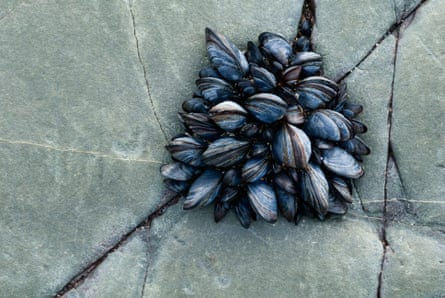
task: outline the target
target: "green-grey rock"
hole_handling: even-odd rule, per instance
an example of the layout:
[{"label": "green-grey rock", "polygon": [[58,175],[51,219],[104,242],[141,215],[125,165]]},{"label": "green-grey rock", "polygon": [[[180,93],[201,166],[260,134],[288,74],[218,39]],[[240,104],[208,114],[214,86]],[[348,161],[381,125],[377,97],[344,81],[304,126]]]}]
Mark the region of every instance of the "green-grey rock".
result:
[{"label": "green-grey rock", "polygon": [[325,74],[329,77],[334,79],[338,79],[353,68],[373,47],[376,43],[389,29],[395,21],[394,1],[382,0],[367,0],[351,1],[321,0],[316,2],[316,24],[314,29],[313,38],[316,51],[320,53],[323,57]]},{"label": "green-grey rock", "polygon": [[159,174],[159,164],[152,164],[144,162],[120,160],[74,152],[62,152],[26,144],[7,144],[0,142],[0,188],[1,192],[0,225],[0,244],[1,248],[0,261],[0,297],[52,296],[59,290],[74,276],[115,244],[121,236],[145,218],[158,205],[162,184]]},{"label": "green-grey rock", "polygon": [[159,172],[160,161],[167,159],[163,147],[165,141],[150,105],[142,68],[138,58],[131,15],[124,1],[93,2],[89,1],[63,2],[49,1],[39,4],[27,1],[19,3],[2,2],[1,9],[7,4],[9,13],[0,20],[0,166],[0,269],[0,297],[50,296],[56,294],[69,280],[116,243],[121,236],[132,228],[156,208],[160,200],[162,184]]},{"label": "green-grey rock", "polygon": [[111,297],[139,297],[143,290],[144,281],[148,264],[148,260],[147,231],[141,230],[134,233],[133,236],[120,246],[117,250],[110,253],[107,257],[80,285],[66,293],[61,297],[68,298],[98,298],[102,297],[106,298]]},{"label": "green-grey rock", "polygon": [[182,207],[178,205],[169,209],[165,215],[156,219],[164,229],[156,228],[150,236],[160,240],[158,250],[152,255],[144,293],[145,297],[183,297],[189,295],[202,297],[375,297],[377,287],[382,247],[374,225],[368,221],[347,217],[321,222],[305,218],[298,226],[281,219],[273,225],[260,221],[254,222],[248,230],[241,228],[237,219],[231,214],[219,224],[212,223],[212,207],[188,212],[172,229],[168,229],[168,223],[177,220],[177,215],[170,216],[171,210]]},{"label": "green-grey rock", "polygon": [[355,182],[358,193],[365,209],[370,213],[382,214],[385,195],[385,175],[388,150],[389,132],[388,117],[392,86],[394,63],[395,39],[393,35],[389,35],[364,62],[349,75],[345,81],[347,83],[349,100],[363,105],[363,112],[358,119],[366,124],[369,129],[367,133],[360,136],[371,149],[371,154],[364,157],[365,176]]},{"label": "green-grey rock", "polygon": [[272,0],[257,1],[253,0],[245,1],[202,1],[198,0],[180,1],[176,0],[164,2],[160,6],[159,1],[149,0],[145,1],[134,1],[132,7],[136,22],[136,32],[143,62],[146,66],[147,76],[150,82],[150,91],[154,105],[162,125],[171,137],[181,131],[177,117],[177,112],[181,110],[181,105],[183,101],[191,97],[197,89],[194,82],[198,77],[199,68],[209,63],[206,55],[205,36],[204,31],[205,27],[209,27],[226,36],[242,50],[246,49],[247,40],[257,41],[258,35],[263,31],[280,32],[291,40],[296,34],[303,0],[283,0],[278,3]]},{"label": "green-grey rock", "polygon": [[445,124],[443,120],[445,112],[445,74],[444,70],[445,60],[445,23],[441,20],[445,12],[445,7],[441,1],[431,0],[426,3],[418,10],[412,23],[401,33],[396,68],[394,90],[392,140],[394,152],[408,199],[414,206],[415,212],[419,222],[445,224],[445,159]]},{"label": "green-grey rock", "polygon": [[387,250],[382,279],[382,297],[445,297],[445,292],[444,282],[445,280],[445,241],[443,228],[435,231],[427,227],[418,227],[414,225],[396,225],[386,230],[386,235],[391,248]]}]

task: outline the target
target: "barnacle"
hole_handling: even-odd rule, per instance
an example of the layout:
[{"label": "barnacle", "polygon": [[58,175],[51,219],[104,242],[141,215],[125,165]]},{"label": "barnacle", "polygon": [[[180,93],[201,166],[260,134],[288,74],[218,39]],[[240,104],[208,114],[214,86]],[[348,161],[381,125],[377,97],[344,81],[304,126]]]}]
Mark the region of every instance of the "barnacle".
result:
[{"label": "barnacle", "polygon": [[356,135],[366,132],[366,126],[354,118],[362,111],[362,106],[347,101],[346,86],[322,76],[322,57],[311,50],[309,40],[303,36],[292,46],[282,35],[268,32],[259,35],[259,45],[249,41],[244,54],[225,37],[207,28],[205,32],[210,65],[202,69],[196,82],[198,88],[193,97],[185,101],[182,106],[184,112],[179,114],[186,132],[174,138],[166,147],[175,162],[161,167],[161,174],[166,178],[165,183],[167,190],[184,198],[184,209],[214,204],[215,221],[220,221],[230,209],[234,210],[242,226],[248,228],[252,220],[259,216],[269,222],[275,222],[280,212],[287,220],[297,222],[303,214],[314,215],[323,220],[328,213],[342,215],[347,212],[347,204],[352,202],[351,179],[357,179],[364,174],[360,156],[370,153],[369,147]]}]

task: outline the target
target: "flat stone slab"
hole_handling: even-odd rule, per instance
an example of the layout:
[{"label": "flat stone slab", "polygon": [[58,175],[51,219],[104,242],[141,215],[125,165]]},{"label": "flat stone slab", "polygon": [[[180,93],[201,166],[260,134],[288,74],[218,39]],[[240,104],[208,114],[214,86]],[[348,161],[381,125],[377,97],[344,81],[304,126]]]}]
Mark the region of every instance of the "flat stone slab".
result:
[{"label": "flat stone slab", "polygon": [[394,87],[394,104],[392,138],[394,153],[408,200],[412,203],[418,222],[445,225],[445,159],[445,123],[442,118],[445,113],[445,24],[440,20],[445,11],[442,1],[431,0],[420,8],[409,26],[401,32],[399,44]]},{"label": "flat stone slab", "polygon": [[[272,225],[262,221],[254,222],[248,230],[242,228],[235,216],[229,216],[220,223],[213,223],[212,208],[189,211],[179,221],[177,215],[181,206],[170,207],[166,215],[154,220],[151,238],[159,241],[157,252],[152,255],[143,297],[182,297],[190,295],[200,297],[232,297],[236,296],[251,297],[327,297],[376,297],[382,252],[382,245],[377,234],[377,227],[370,221],[347,216],[338,220],[332,219],[322,222],[306,218],[297,226],[282,219]],[[177,223],[169,230],[169,224],[172,220]]]}]

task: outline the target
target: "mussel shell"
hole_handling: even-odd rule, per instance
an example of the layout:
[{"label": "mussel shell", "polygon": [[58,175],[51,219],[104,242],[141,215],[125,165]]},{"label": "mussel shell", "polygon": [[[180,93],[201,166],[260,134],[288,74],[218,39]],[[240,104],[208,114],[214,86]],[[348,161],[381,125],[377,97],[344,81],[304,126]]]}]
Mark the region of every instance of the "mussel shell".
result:
[{"label": "mussel shell", "polygon": [[291,65],[301,65],[309,62],[320,61],[322,60],[322,58],[320,54],[314,52],[310,52],[306,51],[307,52],[297,52],[292,58],[290,62]]},{"label": "mussel shell", "polygon": [[182,181],[169,179],[165,179],[164,182],[165,188],[175,193],[183,193],[188,190],[189,186],[190,188],[190,183],[186,181]]},{"label": "mussel shell", "polygon": [[275,188],[276,195],[277,197],[277,201],[279,209],[282,215],[290,222],[294,220],[297,213],[297,201],[295,195],[296,194],[291,194],[279,188]]},{"label": "mussel shell", "polygon": [[221,76],[225,79],[232,82],[236,81],[243,77],[248,71],[248,64],[247,60],[240,50],[224,36],[215,32],[208,28],[205,29],[207,48],[208,55],[212,64],[218,71]]},{"label": "mussel shell", "polygon": [[246,154],[249,149],[249,141],[240,141],[232,137],[224,137],[219,139],[218,139],[209,145],[207,149],[202,153],[202,159],[204,163],[211,166],[222,167],[229,167],[239,162],[244,158]]},{"label": "mussel shell", "polygon": [[197,206],[204,206],[209,204],[213,202],[218,194],[221,186],[222,175],[220,171],[213,169],[207,169],[193,182],[185,199],[183,207],[185,209],[189,209],[193,208]]},{"label": "mussel shell", "polygon": [[294,84],[298,81],[301,71],[302,67],[299,65],[295,65],[297,66],[292,66],[284,70],[282,74],[282,78],[284,81],[285,82],[290,85]]},{"label": "mussel shell", "polygon": [[326,210],[330,213],[338,215],[342,215],[346,214],[348,209],[347,205],[344,201],[337,199],[334,195],[330,194],[328,200],[328,210]]},{"label": "mussel shell", "polygon": [[269,124],[274,122],[282,118],[286,112],[287,106],[286,102],[276,95],[269,93],[259,93],[248,98],[245,104],[246,109],[257,119],[262,122]]},{"label": "mussel shell", "polygon": [[326,215],[328,208],[329,186],[325,176],[323,172],[319,166],[315,164],[309,163],[306,169],[302,171],[301,178],[301,188],[303,200],[313,208],[316,213],[320,216]]},{"label": "mussel shell", "polygon": [[250,138],[256,135],[260,130],[260,125],[257,123],[252,122],[248,122],[241,128],[239,132],[240,134],[249,138]]},{"label": "mussel shell", "polygon": [[355,137],[351,139],[344,142],[339,143],[339,145],[349,153],[353,155],[357,154],[360,155],[366,155],[370,154],[370,149],[360,137],[356,136]]},{"label": "mussel shell", "polygon": [[352,121],[351,119],[352,126],[354,133],[359,134],[366,133],[367,131],[367,126],[361,122],[357,120],[353,119]]},{"label": "mussel shell", "polygon": [[347,103],[345,103],[342,107],[341,112],[344,116],[350,119],[354,118],[358,115],[363,111],[363,106],[359,104]]},{"label": "mussel shell", "polygon": [[237,203],[234,207],[236,215],[241,225],[245,228],[249,228],[251,221],[252,218],[255,218],[255,213],[251,206],[249,201],[247,197],[243,196]]},{"label": "mussel shell", "polygon": [[262,157],[266,156],[270,149],[268,145],[262,142],[257,142],[259,143],[255,143],[251,146],[250,155],[253,157],[258,156],[262,156]]},{"label": "mussel shell", "polygon": [[179,117],[181,121],[191,134],[207,140],[213,140],[219,137],[222,132],[221,129],[212,122],[209,117],[208,113],[179,113]]},{"label": "mussel shell", "polygon": [[305,119],[304,111],[302,107],[297,105],[293,105],[288,107],[286,112],[285,117],[288,123],[296,125],[299,125],[304,123]]},{"label": "mussel shell", "polygon": [[256,89],[260,92],[269,92],[273,90],[276,86],[277,82],[276,81],[275,76],[266,69],[255,65],[251,65],[250,67],[250,71],[253,78]]},{"label": "mussel shell", "polygon": [[221,78],[220,74],[219,74],[215,68],[208,66],[203,68],[202,68],[199,73],[199,77],[201,78],[206,77],[212,77]]},{"label": "mussel shell", "polygon": [[349,203],[353,202],[351,186],[343,179],[339,177],[335,176],[330,179],[332,193],[335,194],[336,197],[340,198]]},{"label": "mussel shell", "polygon": [[297,186],[295,182],[286,172],[282,171],[281,171],[274,176],[273,181],[278,187],[288,193],[296,195],[297,191]]},{"label": "mussel shell", "polygon": [[261,216],[265,220],[268,222],[275,222],[277,219],[277,202],[275,194],[273,188],[264,182],[261,181],[257,181],[252,183],[247,184],[247,195],[249,199],[250,204],[257,214]]},{"label": "mussel shell", "polygon": [[213,105],[223,101],[228,100],[233,98],[237,98],[237,92],[233,88],[231,84],[222,79],[213,77],[204,77],[196,80],[196,84],[200,91],[202,95],[209,103]]},{"label": "mussel shell", "polygon": [[197,172],[197,169],[191,166],[185,164],[181,162],[175,162],[168,164],[164,165],[160,168],[162,176],[167,177],[165,178],[181,181],[187,181],[194,177],[194,176]]},{"label": "mussel shell", "polygon": [[324,140],[337,141],[345,141],[352,138],[353,134],[351,122],[347,119],[341,114],[337,112],[330,110],[326,110],[318,110],[313,112],[307,119],[304,126],[304,131],[310,136],[315,138],[319,138]]},{"label": "mussel shell", "polygon": [[241,180],[241,171],[238,169],[233,168],[228,170],[224,173],[223,182],[224,184],[230,186],[237,186],[240,184]]},{"label": "mussel shell", "polygon": [[209,111],[210,117],[218,126],[227,131],[234,131],[240,128],[245,124],[247,120],[246,116],[248,114],[246,110],[237,103],[232,101],[224,101],[212,107]]},{"label": "mussel shell", "polygon": [[260,48],[263,52],[263,53],[269,57],[272,57],[283,65],[288,65],[290,56],[292,55],[292,47],[284,37],[278,34],[267,32],[262,32],[259,37],[259,41],[261,46]]},{"label": "mussel shell", "polygon": [[197,139],[190,137],[179,137],[174,139],[165,147],[171,154],[174,159],[190,165],[198,167],[203,165],[202,158],[202,152],[206,149],[206,145],[202,142]]},{"label": "mussel shell", "polygon": [[227,214],[230,209],[230,205],[226,203],[221,202],[217,202],[215,203],[214,212],[214,219],[216,223],[217,223],[223,219]]},{"label": "mussel shell", "polygon": [[235,187],[224,187],[220,192],[219,201],[223,202],[224,203],[229,203],[233,201],[238,197],[239,193],[239,189]]},{"label": "mussel shell", "polygon": [[190,112],[197,113],[206,113],[208,109],[208,108],[204,103],[204,101],[200,98],[198,98],[194,97],[184,101],[182,105],[182,109],[187,112],[192,113]]},{"label": "mussel shell", "polygon": [[262,67],[263,65],[264,67],[264,58],[259,49],[255,44],[254,42],[250,41],[247,44],[247,46],[246,57],[249,63],[255,64]]},{"label": "mussel shell", "polygon": [[242,180],[246,182],[252,182],[260,180],[260,179],[266,175],[269,169],[269,161],[264,157],[259,156],[261,157],[254,157],[246,161],[246,162],[243,166],[241,172]]},{"label": "mussel shell", "polygon": [[276,132],[273,140],[272,149],[272,153],[276,160],[289,167],[294,168],[304,168],[306,167],[312,152],[310,140],[304,131],[290,124],[283,124]]},{"label": "mussel shell", "polygon": [[333,147],[333,148],[326,150],[321,151],[322,157],[322,162],[325,167],[334,173],[340,176],[355,179],[361,177],[364,173],[363,167],[361,165],[354,157],[344,150],[338,147]]}]

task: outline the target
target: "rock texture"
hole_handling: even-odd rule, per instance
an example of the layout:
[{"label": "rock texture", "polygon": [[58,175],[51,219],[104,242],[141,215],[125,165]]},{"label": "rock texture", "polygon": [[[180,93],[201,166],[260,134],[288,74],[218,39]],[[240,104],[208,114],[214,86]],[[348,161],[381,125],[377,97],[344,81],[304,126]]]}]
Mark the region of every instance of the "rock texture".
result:
[{"label": "rock texture", "polygon": [[296,35],[303,0],[193,1],[112,0],[108,1],[33,1],[8,0],[0,2],[0,269],[0,297],[183,297],[188,295],[215,297],[253,296],[308,297],[443,297],[445,273],[445,187],[445,151],[443,115],[445,111],[445,26],[443,20],[445,8],[441,0],[316,1],[316,26],[313,37],[316,49],[324,56],[326,74],[335,80],[343,79],[348,83],[350,100],[364,104],[364,112],[360,116],[370,129],[363,137],[372,149],[372,155],[363,158],[367,173],[355,186],[355,198],[348,215],[342,218],[329,217],[324,223],[305,217],[298,227],[282,219],[273,225],[255,221],[249,230],[242,229],[233,215],[214,225],[211,208],[184,212],[180,203],[175,206],[164,205],[159,167],[168,160],[164,147],[168,139],[181,131],[177,117],[181,102],[193,94],[198,70],[208,62],[205,55],[204,28],[208,26],[224,34],[242,48],[262,31],[280,32],[290,39]]}]

